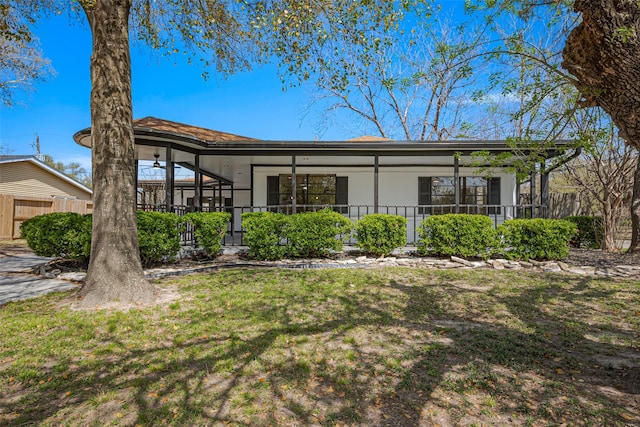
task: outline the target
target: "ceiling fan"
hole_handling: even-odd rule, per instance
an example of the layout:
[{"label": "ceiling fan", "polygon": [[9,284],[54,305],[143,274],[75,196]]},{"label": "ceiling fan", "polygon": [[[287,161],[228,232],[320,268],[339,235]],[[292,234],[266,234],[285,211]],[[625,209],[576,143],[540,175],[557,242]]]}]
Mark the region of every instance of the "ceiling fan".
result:
[{"label": "ceiling fan", "polygon": [[165,166],[161,166],[159,162],[159,154],[154,154],[155,160],[152,166],[155,169],[166,169],[166,167]]},{"label": "ceiling fan", "polygon": [[[152,171],[165,170],[166,170],[166,166],[161,164],[159,161],[160,154],[153,154],[154,158],[155,158],[154,162],[150,165],[145,167],[142,167],[138,170],[141,172],[154,170]],[[175,172],[175,170],[179,170],[181,167],[178,163],[174,163],[173,167]]]},{"label": "ceiling fan", "polygon": [[[160,164],[159,159],[160,155],[158,154],[154,154],[155,162],[154,160],[153,164],[145,167],[143,167],[139,170],[145,171],[143,170],[161,170],[159,169],[165,170],[166,166]],[[174,167],[177,166],[176,164]]]}]

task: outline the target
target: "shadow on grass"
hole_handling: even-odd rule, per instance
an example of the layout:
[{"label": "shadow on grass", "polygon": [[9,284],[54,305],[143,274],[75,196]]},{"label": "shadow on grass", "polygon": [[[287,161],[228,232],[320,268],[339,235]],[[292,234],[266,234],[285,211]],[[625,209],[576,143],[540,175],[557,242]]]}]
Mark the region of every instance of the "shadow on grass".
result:
[{"label": "shadow on grass", "polygon": [[[575,420],[594,425],[622,425],[637,416],[638,383],[636,367],[603,365],[598,357],[630,352],[628,345],[584,338],[604,328],[611,335],[637,339],[637,331],[630,331],[606,321],[606,312],[594,319],[583,312],[600,305],[593,302],[614,299],[619,291],[595,288],[589,280],[556,276],[553,285],[529,286],[507,292],[496,290],[475,291],[454,286],[457,279],[438,274],[389,279],[368,272],[370,287],[351,289],[347,279],[342,293],[323,292],[318,283],[333,277],[322,272],[303,275],[313,291],[294,293],[270,300],[246,301],[228,316],[250,319],[255,328],[133,348],[108,332],[99,338],[113,345],[113,351],[94,363],[74,364],[61,379],[53,367],[44,367],[36,379],[13,391],[17,397],[2,399],[2,414],[21,414],[10,420],[14,425],[52,423],[62,417],[80,418],[96,425],[118,421],[124,425],[156,425],[164,423],[180,425],[224,423],[255,425],[333,425],[342,424],[419,426],[469,424],[525,424],[537,421],[555,424]],[[472,301],[476,296],[505,307],[507,312],[488,322],[480,307],[467,311],[451,308],[456,301]],[[190,325],[209,325],[216,313],[188,311]],[[37,385],[38,378],[57,377],[53,382]],[[72,411],[94,411],[88,419]],[[108,412],[102,400],[118,407]],[[302,309],[292,312],[291,305]]]}]

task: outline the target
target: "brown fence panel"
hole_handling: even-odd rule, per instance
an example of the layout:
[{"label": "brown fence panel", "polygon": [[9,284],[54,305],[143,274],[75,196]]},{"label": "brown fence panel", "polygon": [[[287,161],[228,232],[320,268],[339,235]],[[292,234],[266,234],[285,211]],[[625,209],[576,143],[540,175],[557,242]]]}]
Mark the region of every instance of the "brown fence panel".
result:
[{"label": "brown fence panel", "polygon": [[20,237],[20,225],[26,220],[35,216],[52,212],[53,200],[51,199],[46,199],[22,197],[15,197],[14,199],[13,238],[16,239]]},{"label": "brown fence panel", "polygon": [[584,207],[578,193],[550,193],[549,208],[549,217],[559,219],[569,216],[582,215],[586,215]]},{"label": "brown fence panel", "polygon": [[53,212],[73,212],[81,214],[91,213],[93,206],[91,201],[71,199],[53,198],[42,198],[24,197],[12,195],[4,195],[0,194],[0,240],[16,239],[20,237],[20,226],[22,222],[35,216]]},{"label": "brown fence panel", "polygon": [[68,199],[58,198],[54,198],[53,201],[52,212],[72,212],[82,214],[92,213],[92,203],[84,200]]},{"label": "brown fence panel", "polygon": [[12,239],[13,235],[13,224],[14,201],[13,196],[9,195],[4,195],[0,194],[0,240],[8,240]]}]

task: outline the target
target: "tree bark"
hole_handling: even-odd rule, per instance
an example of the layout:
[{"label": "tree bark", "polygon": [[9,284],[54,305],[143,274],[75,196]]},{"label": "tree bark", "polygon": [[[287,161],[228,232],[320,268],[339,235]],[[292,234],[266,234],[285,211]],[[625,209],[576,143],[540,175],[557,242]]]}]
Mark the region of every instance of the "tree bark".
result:
[{"label": "tree bark", "polygon": [[634,176],[634,181],[630,212],[631,214],[632,236],[629,252],[636,253],[640,252],[640,155],[637,156],[636,165]]},{"label": "tree bark", "polygon": [[87,307],[102,306],[110,303],[131,304],[147,304],[155,301],[155,289],[144,277],[139,254],[136,213],[135,183],[135,151],[132,118],[131,71],[128,24],[132,0],[97,0],[90,2],[81,2],[90,23],[93,45],[91,60],[91,90],[92,159],[94,199],[91,255],[86,281],[80,292],[82,298],[80,305]]},{"label": "tree bark", "polygon": [[640,3],[636,0],[575,0],[574,10],[582,14],[582,22],[570,33],[563,51],[563,67],[578,79],[576,85],[583,96],[585,106],[600,106],[609,114],[619,130],[621,137],[636,148],[640,148],[640,53]]},{"label": "tree bark", "polygon": [[[582,22],[570,33],[563,51],[563,67],[578,79],[576,85],[583,96],[585,105],[590,106],[599,106],[610,115],[619,130],[621,137],[636,149],[640,149],[640,60],[640,3],[636,0],[575,0],[574,10],[582,14]],[[639,251],[640,203],[640,163],[635,172],[631,212],[632,222],[632,250]]]},{"label": "tree bark", "polygon": [[615,252],[619,250],[616,243],[617,225],[619,215],[615,215],[621,209],[605,205],[603,211],[603,239],[601,249],[606,252]]}]

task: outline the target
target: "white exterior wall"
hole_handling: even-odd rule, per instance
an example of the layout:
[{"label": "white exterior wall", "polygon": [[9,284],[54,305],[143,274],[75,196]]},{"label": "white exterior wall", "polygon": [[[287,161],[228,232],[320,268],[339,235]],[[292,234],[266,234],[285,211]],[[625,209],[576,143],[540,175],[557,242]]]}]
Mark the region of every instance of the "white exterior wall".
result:
[{"label": "white exterior wall", "polygon": [[[379,204],[381,213],[387,213],[383,206],[413,207],[418,205],[418,177],[453,176],[453,167],[381,167],[379,169]],[[353,167],[330,167],[296,167],[296,174],[334,174],[348,177],[348,204],[353,207],[362,206],[373,207],[374,193],[374,175],[373,168]],[[492,218],[497,225],[508,219],[514,217],[514,208],[509,206],[516,206],[516,180],[514,174],[496,171],[492,176],[501,178],[501,205],[508,206],[499,214]],[[254,167],[254,179],[253,206],[267,206],[267,176],[292,173],[290,167]],[[407,237],[410,244],[418,238],[416,229],[427,215],[418,214],[417,209],[391,209],[387,212],[407,217]],[[476,176],[474,168],[460,167],[460,176]],[[358,219],[358,209],[352,208],[350,212],[350,217],[353,221]],[[360,216],[368,212],[364,209],[360,209]],[[371,208],[368,213],[373,213]]]},{"label": "white exterior wall", "polygon": [[[379,206],[416,206],[418,202],[418,177],[433,176],[453,176],[453,167],[388,167],[380,166],[379,171]],[[348,200],[350,206],[365,205],[372,206],[374,198],[374,175],[373,168],[353,167],[296,167],[296,174],[334,174],[348,177]],[[267,176],[291,173],[291,167],[254,167],[254,177],[253,206],[267,206]],[[514,174],[503,172],[493,173],[493,177],[501,177],[501,205],[515,205],[516,183]],[[460,176],[476,176],[474,168],[460,167]]]}]

